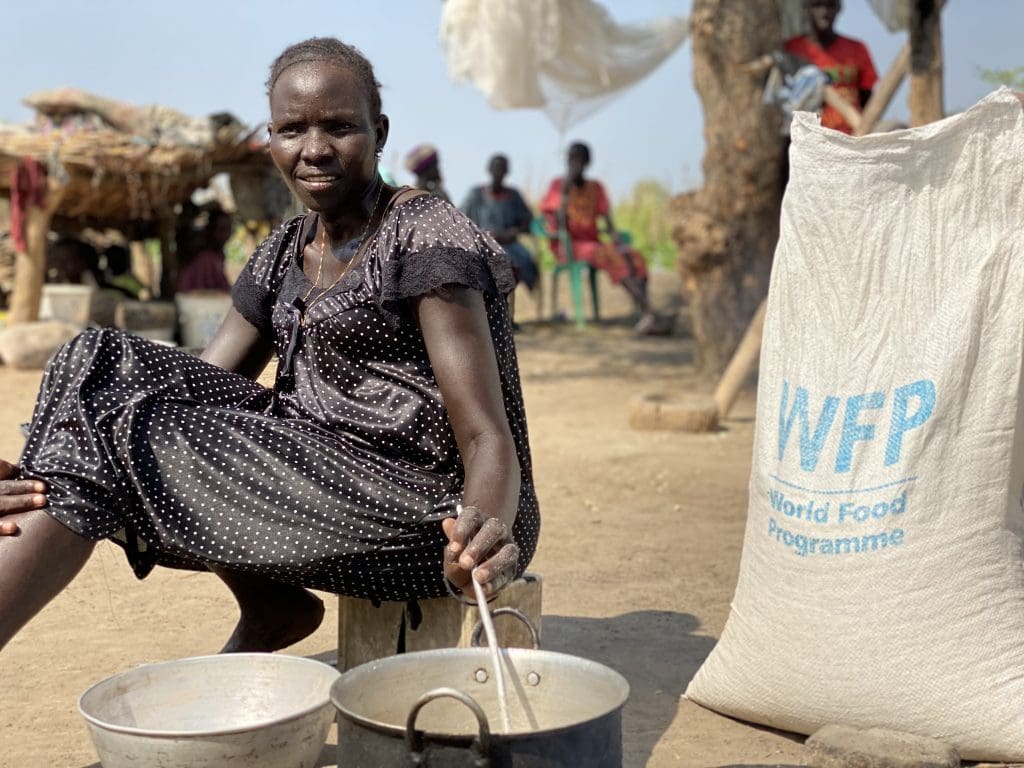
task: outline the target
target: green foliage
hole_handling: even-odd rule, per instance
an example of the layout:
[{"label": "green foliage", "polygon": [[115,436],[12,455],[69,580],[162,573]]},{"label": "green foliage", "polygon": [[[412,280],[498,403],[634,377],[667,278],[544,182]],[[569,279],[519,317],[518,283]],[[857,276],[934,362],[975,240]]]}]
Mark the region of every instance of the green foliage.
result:
[{"label": "green foliage", "polygon": [[630,233],[633,246],[643,253],[650,265],[656,269],[674,269],[677,253],[671,234],[669,216],[669,206],[670,192],[657,180],[641,180],[634,186],[631,196],[619,202],[612,210],[616,228]]},{"label": "green foliage", "polygon": [[1005,85],[1016,91],[1024,91],[1024,66],[1003,70],[979,68],[979,75],[984,81],[994,85]]},{"label": "green foliage", "polygon": [[227,263],[242,265],[247,261],[250,255],[250,243],[245,226],[237,225],[234,229],[231,237],[225,245],[224,249],[225,253],[225,259]]}]

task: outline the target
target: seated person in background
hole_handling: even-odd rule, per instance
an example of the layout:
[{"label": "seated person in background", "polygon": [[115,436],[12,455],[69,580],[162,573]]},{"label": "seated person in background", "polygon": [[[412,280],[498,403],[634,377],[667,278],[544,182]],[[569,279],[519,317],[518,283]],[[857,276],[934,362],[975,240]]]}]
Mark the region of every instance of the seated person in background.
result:
[{"label": "seated person in background", "polygon": [[450,198],[443,185],[443,181],[440,169],[438,149],[429,144],[422,144],[417,146],[406,155],[405,162],[407,170],[415,175],[416,179],[413,186],[426,191],[450,203]]},{"label": "seated person in background", "polygon": [[[866,105],[877,79],[873,62],[866,46],[859,41],[837,34],[834,29],[835,20],[841,8],[841,0],[808,0],[809,33],[795,37],[787,41],[784,46],[787,52],[816,66],[828,75],[832,85],[841,96],[860,110]],[[852,128],[833,107],[825,104],[821,116],[821,126],[852,134]]]},{"label": "seated person in background", "polygon": [[47,256],[48,282],[85,285],[99,288],[104,287],[105,282],[99,266],[99,256],[97,250],[90,244],[80,239],[69,237],[62,237],[50,247]]},{"label": "seated person in background", "polygon": [[106,286],[117,291],[130,298],[135,299],[142,297],[146,289],[142,283],[131,271],[131,255],[127,248],[113,243],[104,252],[106,264],[105,277]]},{"label": "seated person in background", "polygon": [[231,288],[224,271],[225,258],[224,247],[230,238],[233,231],[233,220],[231,215],[219,209],[214,209],[209,212],[209,221],[201,238],[198,252],[181,265],[178,278],[178,292],[184,292],[205,290],[229,292]]},{"label": "seated person in background", "polygon": [[[614,283],[621,285],[637,303],[642,315],[634,330],[642,336],[671,333],[671,320],[657,316],[649,300],[647,289],[647,266],[642,254],[621,242],[611,217],[609,201],[601,182],[583,177],[591,158],[590,148],[585,144],[577,142],[570,145],[567,156],[567,176],[552,181],[540,207],[553,231],[565,227],[571,240],[573,257],[607,273]],[[552,240],[552,248],[558,260],[563,260],[560,243],[557,238]],[[610,243],[600,240],[599,221],[603,221]]]},{"label": "seated person in background", "polygon": [[506,155],[496,154],[490,158],[487,168],[491,178],[491,183],[472,188],[461,207],[464,213],[482,229],[491,234],[510,258],[517,283],[523,283],[532,291],[536,288],[539,276],[538,268],[529,251],[518,239],[518,235],[528,233],[533,216],[518,190],[504,185],[504,180],[509,171],[509,163]]}]

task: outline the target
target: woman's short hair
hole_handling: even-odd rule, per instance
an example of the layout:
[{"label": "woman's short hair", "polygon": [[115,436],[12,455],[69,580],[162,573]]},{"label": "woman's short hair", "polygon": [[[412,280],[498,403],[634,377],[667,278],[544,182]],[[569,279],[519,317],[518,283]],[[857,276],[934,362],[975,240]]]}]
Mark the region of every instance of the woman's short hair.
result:
[{"label": "woman's short hair", "polygon": [[371,116],[375,119],[380,116],[382,107],[380,92],[380,83],[376,80],[371,63],[358,49],[335,38],[323,37],[315,37],[295,44],[285,49],[272,63],[269,77],[266,84],[268,96],[281,74],[288,68],[298,63],[313,62],[325,62],[333,64],[354,74],[359,80],[367,96],[371,112]]},{"label": "woman's short hair", "polygon": [[585,164],[589,164],[591,160],[591,151],[588,145],[582,142],[574,142],[569,146],[568,155],[576,155],[580,156]]}]

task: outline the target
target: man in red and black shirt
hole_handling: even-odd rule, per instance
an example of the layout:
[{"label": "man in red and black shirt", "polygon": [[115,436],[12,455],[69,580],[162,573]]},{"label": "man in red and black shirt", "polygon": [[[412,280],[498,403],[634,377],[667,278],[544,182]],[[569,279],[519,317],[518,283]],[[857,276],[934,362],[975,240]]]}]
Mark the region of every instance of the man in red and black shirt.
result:
[{"label": "man in red and black shirt", "polygon": [[[841,8],[841,0],[808,0],[809,33],[792,38],[785,43],[786,51],[816,66],[828,75],[832,85],[840,95],[859,109],[863,109],[877,80],[877,75],[867,47],[859,41],[837,34],[834,30],[835,20]],[[821,115],[821,124],[825,127],[852,134],[852,129],[835,109],[826,104]]]}]

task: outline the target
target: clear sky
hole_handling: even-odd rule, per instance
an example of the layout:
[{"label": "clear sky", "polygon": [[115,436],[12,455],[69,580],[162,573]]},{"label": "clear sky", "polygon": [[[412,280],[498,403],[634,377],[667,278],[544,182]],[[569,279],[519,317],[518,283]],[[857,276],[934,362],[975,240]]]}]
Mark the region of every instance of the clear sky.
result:
[{"label": "clear sky", "polygon": [[[314,35],[334,35],[361,48],[375,65],[392,131],[383,159],[402,182],[411,180],[401,167],[401,158],[413,145],[426,140],[439,146],[447,188],[458,202],[471,184],[483,182],[486,157],[498,150],[510,155],[513,182],[536,195],[563,166],[564,147],[569,140],[583,139],[594,147],[593,175],[607,182],[614,197],[626,195],[638,179],[656,178],[676,192],[700,185],[703,148],[701,106],[692,84],[691,49],[688,41],[655,72],[561,137],[545,115],[536,111],[495,111],[472,85],[452,82],[438,40],[440,0],[304,0],[292,3],[263,0],[88,0],[0,0],[0,13],[5,33],[0,55],[0,120],[26,122],[32,114],[19,100],[33,91],[68,85],[139,104],[162,103],[196,116],[227,110],[252,126],[268,119],[264,85],[270,61],[287,45]],[[991,89],[977,74],[978,67],[1007,68],[1024,65],[1019,33],[1024,26],[1024,0],[949,0],[944,16],[946,106],[949,111],[967,107]],[[906,36],[889,33],[864,0],[847,0],[836,28],[869,44],[880,72],[888,67]],[[637,21],[690,12],[691,0],[605,0],[604,5],[617,21]],[[897,97],[889,117],[906,118],[906,90]]]}]

